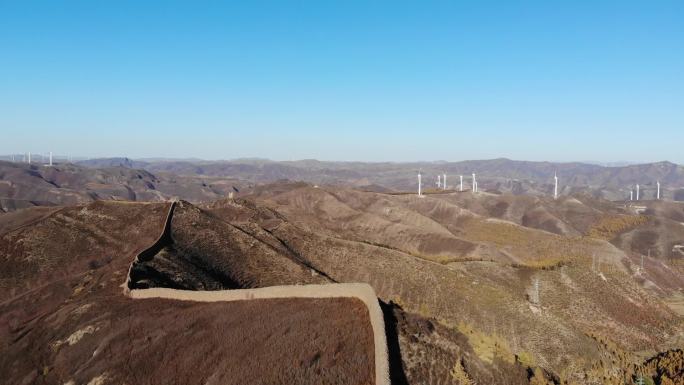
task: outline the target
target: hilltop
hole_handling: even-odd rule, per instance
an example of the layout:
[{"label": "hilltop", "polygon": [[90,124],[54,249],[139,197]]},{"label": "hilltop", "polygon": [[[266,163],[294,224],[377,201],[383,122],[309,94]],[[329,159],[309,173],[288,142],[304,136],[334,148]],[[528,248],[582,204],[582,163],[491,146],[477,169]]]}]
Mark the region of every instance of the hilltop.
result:
[{"label": "hilltop", "polygon": [[164,201],[177,197],[197,202],[226,197],[232,192],[250,188],[249,183],[232,178],[217,178],[197,176],[180,176],[162,173],[153,174],[147,170],[129,168],[125,165],[113,165],[103,168],[91,168],[69,163],[62,163],[51,166],[0,161],[0,213],[33,206],[70,205],[101,200],[154,201]]},{"label": "hilltop", "polygon": [[[40,367],[59,368],[59,376],[46,378],[67,380],[70,368],[58,363],[65,351],[28,351],[28,346],[48,346],[55,340],[32,320],[36,312],[61,315],[82,292],[92,293],[72,306],[109,306],[114,291],[101,298],[98,287],[115,287],[128,278],[132,289],[167,288],[190,290],[224,290],[307,284],[358,282],[371,284],[384,308],[392,383],[496,383],[500,384],[557,383],[623,383],[638,372],[661,377],[655,369],[682,357],[676,350],[684,345],[684,310],[681,306],[684,266],[675,246],[684,244],[681,202],[653,202],[644,210],[582,194],[555,200],[542,197],[449,192],[424,196],[363,191],[349,188],[316,186],[304,183],[280,182],[255,188],[239,198],[220,199],[196,205],[179,201],[170,220],[168,235],[151,256],[131,265],[136,248],[152,244],[167,203],[98,202],[60,208],[31,208],[0,215],[0,247],[3,269],[4,314],[15,314],[12,328],[4,333],[25,342],[9,344],[2,356],[17,358],[37,354],[42,357]],[[67,338],[75,330],[66,317],[52,326]],[[43,299],[17,317],[15,313],[36,295]],[[93,331],[92,343],[115,346]],[[13,361],[8,360],[0,368],[8,374]],[[92,326],[103,331],[105,317]],[[161,303],[154,312],[165,311]]]},{"label": "hilltop", "polygon": [[177,198],[196,203],[249,192],[255,185],[273,183],[283,180],[300,181],[314,184],[356,188],[361,190],[390,193],[414,192],[417,187],[416,174],[419,170],[423,173],[424,189],[432,190],[437,175],[448,174],[447,183],[450,191],[460,190],[460,175],[464,175],[464,190],[470,190],[471,174],[476,171],[481,191],[498,195],[507,194],[543,197],[553,195],[553,173],[560,175],[560,195],[587,194],[595,198],[617,201],[629,200],[630,191],[639,182],[641,200],[655,199],[657,181],[661,182],[661,198],[669,200],[684,200],[684,168],[668,162],[618,167],[605,167],[597,165],[577,163],[524,162],[505,159],[455,162],[386,163],[300,161],[278,162],[261,159],[242,159],[230,161],[168,160],[134,160],[126,158],[106,158],[59,164],[49,167],[43,165],[6,162],[0,161],[0,211],[10,211],[24,207],[80,203],[97,200],[114,200],[159,201]]},{"label": "hilltop", "polygon": [[[144,306],[130,303],[114,291],[125,281],[130,289],[163,288],[194,291],[257,289],[284,285],[362,283],[372,286],[384,311],[392,383],[493,383],[619,384],[641,372],[657,379],[681,357],[684,339],[684,203],[670,200],[676,194],[682,167],[667,163],[609,168],[594,165],[518,162],[501,159],[477,162],[417,164],[378,164],[307,161],[279,162],[257,159],[222,162],[110,159],[48,166],[0,162],[0,257],[6,339],[14,341],[0,351],[11,359],[0,363],[0,369],[17,380],[47,369],[46,383],[63,383],[73,376],[85,380],[96,376],[92,371],[73,372],[66,362],[70,349],[32,350],[31,346],[51,346],[83,329],[95,335],[77,357],[100,345],[124,349],[107,341],[124,330],[95,334],[114,319],[84,312],[91,321],[78,323],[60,314],[76,311],[71,306],[115,307],[152,328]],[[422,169],[426,179],[439,168],[453,173],[472,168],[479,168],[480,193],[451,187],[446,190],[426,186],[424,198],[412,192],[410,168]],[[646,182],[641,202],[605,199],[642,174],[661,176],[666,200],[652,200]],[[314,324],[343,304],[265,303],[284,318],[292,306],[303,310]],[[109,355],[93,367],[115,380],[135,378]],[[550,196],[551,184],[542,181],[554,173],[575,173],[556,200]],[[215,307],[196,309],[203,325],[242,321],[217,318]],[[184,307],[155,299],[153,312],[187,312]],[[189,340],[205,349],[222,349],[198,334]],[[150,256],[133,261],[136,253],[152,244],[159,245]],[[22,356],[41,356],[40,364],[16,364]],[[170,200],[177,201],[166,226],[162,218]],[[233,308],[233,314],[254,314],[258,307]],[[48,324],[34,320],[39,313],[60,319]],[[353,361],[366,348],[357,345],[347,358]],[[509,180],[494,175],[506,173],[527,179]],[[231,371],[251,368],[223,367],[222,379]],[[26,303],[34,297],[43,298],[30,307]],[[166,237],[154,241],[163,227]],[[152,365],[166,365],[163,358]]]}]

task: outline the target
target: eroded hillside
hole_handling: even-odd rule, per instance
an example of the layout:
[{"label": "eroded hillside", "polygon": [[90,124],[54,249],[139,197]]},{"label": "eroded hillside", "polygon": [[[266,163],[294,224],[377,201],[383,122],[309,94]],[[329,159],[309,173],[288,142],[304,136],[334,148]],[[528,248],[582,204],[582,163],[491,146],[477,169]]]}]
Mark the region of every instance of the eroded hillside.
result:
[{"label": "eroded hillside", "polygon": [[[642,374],[662,382],[677,380],[684,328],[678,306],[684,282],[677,259],[652,252],[642,265],[637,233],[668,225],[662,239],[675,242],[678,207],[636,213],[633,209],[581,196],[552,201],[506,195],[460,193],[430,194],[426,198],[288,183],[258,187],[247,199],[225,199],[196,206],[184,201],[177,203],[170,218],[165,217],[169,204],[106,202],[63,208],[36,208],[0,215],[0,248],[4,270],[0,280],[3,290],[3,348],[0,370],[16,378],[60,384],[74,377],[88,380],[104,374],[110,380],[132,378],[126,362],[109,367],[88,364],[93,351],[115,350],[114,337],[123,335],[121,313],[145,323],[145,305],[132,306],[120,294],[122,282],[136,289],[163,287],[187,290],[254,288],[308,283],[363,282],[373,286],[384,308],[392,383],[517,384],[623,384]],[[164,227],[166,231],[157,248],[129,268],[135,254],[155,241]],[[160,349],[164,341],[144,332],[130,337],[142,344],[151,336],[150,349]],[[215,309],[193,309],[206,322],[216,317]],[[87,348],[71,350],[69,338],[88,341]],[[151,314],[174,312],[173,307],[155,303]],[[215,347],[213,339],[197,335],[194,341]],[[17,362],[28,355],[38,357],[32,362]]]},{"label": "eroded hillside", "polygon": [[36,206],[71,205],[80,204],[101,200],[144,201],[165,201],[177,197],[195,202],[217,199],[241,191],[249,190],[250,184],[231,178],[222,178],[187,176],[180,176],[164,173],[153,174],[145,170],[119,166],[93,169],[68,163],[58,164],[51,166],[0,161],[0,213]]}]

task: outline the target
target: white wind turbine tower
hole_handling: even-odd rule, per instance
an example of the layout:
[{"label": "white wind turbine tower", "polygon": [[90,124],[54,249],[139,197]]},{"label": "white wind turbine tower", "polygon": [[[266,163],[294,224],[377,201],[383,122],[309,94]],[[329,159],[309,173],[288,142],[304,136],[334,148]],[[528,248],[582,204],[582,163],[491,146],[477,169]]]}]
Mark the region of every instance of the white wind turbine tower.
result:
[{"label": "white wind turbine tower", "polygon": [[463,189],[463,175],[460,175],[460,190],[462,193]]},{"label": "white wind turbine tower", "polygon": [[557,199],[558,197],[558,179],[556,171],[554,174],[554,199]]},{"label": "white wind turbine tower", "polygon": [[441,177],[442,176],[438,175],[437,183],[437,187],[440,188],[441,188]]},{"label": "white wind turbine tower", "polygon": [[661,182],[657,181],[657,194],[656,199],[659,200],[660,200],[660,183]]},{"label": "white wind turbine tower", "polygon": [[477,187],[476,174],[474,173],[472,173],[472,192],[475,193],[477,192]]},{"label": "white wind turbine tower", "polygon": [[51,152],[49,152],[49,166],[52,166],[53,164],[53,153]]},{"label": "white wind turbine tower", "polygon": [[446,190],[447,188],[447,178],[446,174],[443,174],[443,190]]},{"label": "white wind turbine tower", "polygon": [[639,184],[636,184],[636,200],[639,201],[640,193],[640,188]]},{"label": "white wind turbine tower", "polygon": [[419,170],[418,177],[418,196],[422,196],[422,190],[421,192],[422,187],[421,174]]},{"label": "white wind turbine tower", "polygon": [[32,163],[31,162],[31,152],[28,152],[28,164]]}]

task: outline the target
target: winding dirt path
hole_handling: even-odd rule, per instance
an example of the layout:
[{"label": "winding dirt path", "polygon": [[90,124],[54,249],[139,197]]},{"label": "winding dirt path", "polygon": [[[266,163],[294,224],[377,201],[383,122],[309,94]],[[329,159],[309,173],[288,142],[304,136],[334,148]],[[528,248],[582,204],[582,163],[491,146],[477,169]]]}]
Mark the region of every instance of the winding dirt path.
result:
[{"label": "winding dirt path", "polygon": [[235,301],[258,299],[289,298],[357,298],[363,302],[367,308],[374,337],[375,375],[375,385],[390,385],[388,354],[384,318],[375,292],[371,286],[365,283],[347,283],[316,285],[299,285],[275,286],[262,288],[210,291],[194,291],[163,288],[155,288],[131,290],[129,286],[130,278],[130,273],[134,263],[140,261],[141,256],[146,257],[159,251],[171,233],[171,223],[176,202],[171,202],[163,230],[154,244],[140,251],[132,262],[123,287],[125,295],[133,299],[163,298],[184,301],[206,302]]}]

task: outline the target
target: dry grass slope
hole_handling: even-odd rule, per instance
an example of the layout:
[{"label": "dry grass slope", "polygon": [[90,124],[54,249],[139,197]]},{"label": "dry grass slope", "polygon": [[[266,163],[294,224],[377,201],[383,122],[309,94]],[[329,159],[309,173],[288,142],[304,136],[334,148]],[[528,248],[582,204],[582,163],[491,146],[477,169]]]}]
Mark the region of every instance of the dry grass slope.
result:
[{"label": "dry grass slope", "polygon": [[588,232],[588,236],[599,239],[610,240],[619,234],[630,230],[634,228],[647,223],[649,219],[647,216],[641,215],[610,215],[602,218],[598,223],[594,224]]}]

